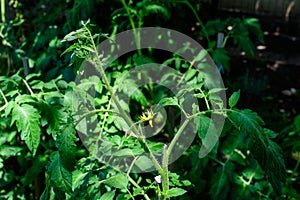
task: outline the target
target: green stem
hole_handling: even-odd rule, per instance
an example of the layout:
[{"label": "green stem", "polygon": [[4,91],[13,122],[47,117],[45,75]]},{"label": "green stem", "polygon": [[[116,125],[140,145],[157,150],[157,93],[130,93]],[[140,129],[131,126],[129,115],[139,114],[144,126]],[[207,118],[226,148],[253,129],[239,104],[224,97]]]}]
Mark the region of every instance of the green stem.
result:
[{"label": "green stem", "polygon": [[163,199],[166,199],[167,198],[167,194],[169,190],[169,185],[168,168],[168,162],[169,158],[168,149],[167,145],[164,145],[163,156],[162,166],[163,170],[163,176],[161,176],[162,184],[162,195]]},{"label": "green stem", "polygon": [[5,104],[1,107],[0,106],[0,111],[4,110],[7,106],[8,104],[8,102],[2,90],[0,88],[0,93],[4,100]]},{"label": "green stem", "polygon": [[4,24],[6,20],[5,13],[5,0],[1,0],[1,19]]},{"label": "green stem", "polygon": [[292,172],[291,176],[291,180],[292,178],[296,173],[300,164],[300,156],[298,156],[298,159],[295,167]]},{"label": "green stem", "polygon": [[204,98],[206,105],[207,109],[210,110],[210,108],[208,100],[202,89],[201,88],[199,89]]},{"label": "green stem", "polygon": [[5,104],[8,104],[8,102],[2,90],[0,88],[0,93],[4,100]]},{"label": "green stem", "polygon": [[34,94],[32,90],[29,85],[25,79],[22,79],[27,88],[30,93],[31,96],[34,96]]},{"label": "green stem", "polygon": [[191,118],[187,118],[181,126],[176,134],[172,140],[167,150],[167,156],[169,157],[175,145],[184,129],[187,125],[189,122]]},{"label": "green stem", "polygon": [[6,75],[9,76],[11,68],[11,63],[10,54],[8,51],[7,56],[7,70]]},{"label": "green stem", "polygon": [[[137,188],[142,188],[137,184],[139,183],[137,183],[128,175],[127,174],[128,179],[132,185],[136,187]],[[144,196],[146,200],[151,200],[148,196],[147,194],[143,194],[143,196]]]},{"label": "green stem", "polygon": [[202,21],[197,13],[197,12],[193,6],[188,0],[183,0],[185,1],[175,1],[173,2],[184,3],[190,8],[198,22],[202,30],[204,36],[208,43],[210,43],[209,35],[208,34],[207,30],[204,25]]},{"label": "green stem", "polygon": [[130,12],[130,9],[126,3],[125,0],[121,0],[121,2],[123,5],[125,9],[129,19],[131,26],[133,30],[134,35],[136,43],[136,47],[137,49],[138,55],[142,55],[140,43],[140,37],[139,33],[136,28],[134,21]]},{"label": "green stem", "polygon": [[[112,99],[116,105],[121,115],[128,125],[130,127],[132,126],[132,128],[133,132],[137,135],[139,135],[138,132],[138,131],[134,125],[133,127],[132,125],[134,124],[131,119],[124,110],[121,105],[119,101],[115,95],[113,90],[103,69],[101,61],[100,61],[98,52],[91,33],[89,29],[86,26],[86,24],[83,24],[88,33],[91,40],[92,45],[96,60],[94,61],[96,66],[98,66],[98,70],[99,70],[102,77],[105,85],[107,86],[107,90],[108,90],[110,94]],[[162,173],[162,169],[160,165],[155,157],[151,151],[151,150],[146,142],[144,138],[139,139],[139,141],[143,143],[145,143],[144,144],[148,151],[151,159],[155,167],[159,172],[160,173]]]}]

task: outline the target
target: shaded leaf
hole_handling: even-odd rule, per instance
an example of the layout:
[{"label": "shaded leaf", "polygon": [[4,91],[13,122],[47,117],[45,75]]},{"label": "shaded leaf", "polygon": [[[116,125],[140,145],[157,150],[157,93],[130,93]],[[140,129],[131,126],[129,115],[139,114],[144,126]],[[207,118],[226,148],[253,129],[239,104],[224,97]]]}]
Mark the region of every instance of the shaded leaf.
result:
[{"label": "shaded leaf", "polygon": [[286,174],[285,170],[286,170],[281,148],[267,137],[266,137],[264,129],[260,126],[264,124],[264,123],[260,117],[255,113],[248,109],[242,110],[241,111],[234,109],[228,112],[228,117],[233,124],[241,132],[244,141],[245,139],[254,157],[258,162],[269,178],[269,180],[273,188],[276,193],[280,193],[283,184],[285,180]]},{"label": "shaded leaf", "polygon": [[58,152],[54,152],[51,156],[51,162],[49,166],[48,167],[48,171],[51,175],[51,180],[55,186],[56,187],[60,190],[67,193],[71,193],[72,189],[72,174],[68,170],[63,167],[62,162],[60,156]]},{"label": "shaded leaf", "polygon": [[66,169],[71,170],[75,160],[76,146],[75,141],[76,143],[76,138],[75,133],[76,135],[75,127],[74,129],[73,123],[68,123],[62,127],[61,132],[57,137],[56,144],[57,147],[60,155],[61,160],[63,164]]}]

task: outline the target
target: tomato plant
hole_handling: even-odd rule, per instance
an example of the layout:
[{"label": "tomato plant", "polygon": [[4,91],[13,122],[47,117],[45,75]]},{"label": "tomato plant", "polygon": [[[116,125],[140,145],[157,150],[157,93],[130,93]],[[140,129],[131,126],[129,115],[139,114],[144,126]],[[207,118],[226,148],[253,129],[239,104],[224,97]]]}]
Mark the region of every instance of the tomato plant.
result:
[{"label": "tomato plant", "polygon": [[[279,134],[266,127],[263,119],[250,109],[239,109],[240,90],[233,92],[226,101],[225,94],[226,89],[215,75],[222,66],[230,74],[230,56],[225,46],[231,41],[250,56],[254,56],[253,36],[263,43],[262,33],[258,20],[251,18],[229,18],[225,21],[219,20],[202,21],[199,12],[201,4],[193,1],[111,1],[68,1],[56,3],[44,0],[31,9],[35,12],[46,12],[46,18],[39,14],[32,24],[27,21],[32,14],[21,9],[29,8],[29,4],[18,2],[16,12],[24,14],[25,21],[17,25],[7,21],[1,24],[1,38],[5,48],[1,49],[1,59],[10,61],[13,54],[17,55],[14,61],[18,64],[26,55],[30,72],[24,74],[22,64],[8,65],[8,72],[1,68],[0,85],[0,125],[0,197],[6,199],[168,199],[194,199],[198,198],[221,199],[234,199],[237,195],[242,199],[298,198],[300,192],[292,187],[293,177],[298,170],[299,161],[295,166],[291,176],[287,179],[285,163],[281,147],[275,142]],[[190,35],[205,45],[202,50],[174,39],[178,32],[162,29],[146,29],[146,26],[161,26],[179,17],[175,11],[183,7],[182,12],[199,24],[201,30]],[[294,152],[299,152],[290,139],[298,132],[298,117],[283,145],[294,148]],[[165,41],[166,48],[175,48],[173,53],[153,48]],[[127,42],[125,47],[132,50],[116,57],[114,53],[124,48],[123,42]],[[118,41],[119,34],[133,33],[125,40]],[[218,33],[224,33],[224,38],[219,46],[217,38]],[[159,30],[157,34],[147,34],[147,30]],[[143,48],[145,38],[152,42]],[[213,58],[218,68],[212,68],[214,64],[209,56]],[[109,48],[99,48],[103,44],[109,44]],[[33,29],[32,33],[25,27],[30,25]],[[97,11],[98,5],[103,14]],[[195,130],[195,135],[190,133]]]}]

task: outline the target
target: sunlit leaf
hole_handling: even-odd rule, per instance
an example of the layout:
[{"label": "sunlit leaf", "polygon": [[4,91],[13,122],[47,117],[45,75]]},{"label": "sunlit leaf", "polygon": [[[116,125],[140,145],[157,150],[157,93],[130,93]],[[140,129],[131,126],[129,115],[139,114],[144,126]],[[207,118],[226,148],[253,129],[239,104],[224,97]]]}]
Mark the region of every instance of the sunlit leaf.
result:
[{"label": "sunlit leaf", "polygon": [[235,92],[230,96],[228,103],[229,101],[229,104],[230,108],[234,107],[237,103],[240,97],[240,90],[239,90]]},{"label": "sunlit leaf", "polygon": [[19,105],[15,103],[13,107],[12,114],[12,119],[11,124],[16,123],[17,128],[21,133],[21,139],[24,140],[29,149],[32,153],[34,156],[35,154],[40,142],[40,132],[41,132],[39,123],[40,115],[37,110],[37,109],[30,105],[26,104]]}]

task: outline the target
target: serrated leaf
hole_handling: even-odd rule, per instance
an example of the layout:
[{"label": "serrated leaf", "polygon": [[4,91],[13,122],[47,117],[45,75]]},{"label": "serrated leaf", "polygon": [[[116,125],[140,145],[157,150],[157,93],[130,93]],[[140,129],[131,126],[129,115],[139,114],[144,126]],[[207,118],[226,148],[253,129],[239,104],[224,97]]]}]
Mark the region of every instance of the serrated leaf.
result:
[{"label": "serrated leaf", "polygon": [[51,174],[51,178],[50,178],[54,185],[60,190],[67,193],[71,193],[72,189],[72,174],[68,170],[64,168],[61,161],[60,156],[58,152],[54,152],[51,156],[51,162],[48,168],[48,172]]},{"label": "serrated leaf", "polygon": [[0,149],[0,156],[1,156],[5,159],[6,159],[12,156],[16,156],[22,149],[21,147],[14,146],[10,146],[1,144]]},{"label": "serrated leaf", "polygon": [[252,58],[254,57],[255,53],[254,51],[255,49],[253,42],[251,41],[248,35],[247,36],[243,35],[239,35],[237,38],[238,40],[238,44],[239,48],[245,51],[247,55],[251,57]]},{"label": "serrated leaf", "polygon": [[251,133],[255,133],[258,131],[260,132],[261,130],[261,126],[259,125],[264,125],[264,121],[257,115],[257,113],[250,111],[252,110],[247,109],[241,110],[233,109],[228,112],[228,117],[236,128],[240,130],[243,134]]},{"label": "serrated leaf", "polygon": [[116,190],[112,190],[112,191],[107,192],[101,196],[100,200],[113,200],[113,199],[115,195]]},{"label": "serrated leaf", "polygon": [[212,184],[209,192],[211,195],[211,199],[221,200],[225,199],[223,200],[227,199],[227,195],[229,190],[229,180],[225,167],[221,167],[223,168],[218,168],[217,172],[214,174],[211,180],[211,184]]},{"label": "serrated leaf", "polygon": [[47,154],[45,155],[39,155],[34,158],[32,166],[26,170],[26,174],[25,175],[21,180],[22,184],[27,185],[31,183],[36,179],[39,174],[44,168],[47,162],[48,155]]},{"label": "serrated leaf", "polygon": [[[199,119],[198,134],[198,135],[201,140],[203,145],[200,150],[199,154],[200,158],[202,158],[207,155],[207,153],[213,150],[214,153],[216,153],[215,151],[217,146],[216,145],[218,142],[219,137],[217,128],[211,118],[208,117],[204,115],[200,115]],[[215,147],[215,150],[212,149]]]},{"label": "serrated leaf", "polygon": [[265,134],[264,129],[260,126],[264,124],[261,118],[255,113],[248,109],[240,110],[234,109],[228,112],[228,117],[235,127],[241,132],[242,136],[242,141],[247,139],[247,143],[250,148],[251,152],[262,168],[268,176],[270,182],[274,189],[276,193],[280,193],[283,184],[285,180],[286,174],[285,170],[285,165],[281,149],[278,145],[269,139]]},{"label": "serrated leaf", "polygon": [[256,35],[261,43],[264,43],[264,36],[263,32],[259,23],[259,20],[256,18],[245,18],[243,21],[250,30],[251,31]]},{"label": "serrated leaf", "polygon": [[37,101],[34,99],[33,98],[31,95],[23,94],[25,95],[19,95],[16,97],[15,102],[19,104],[26,103],[33,103]]},{"label": "serrated leaf", "polygon": [[141,103],[142,106],[146,106],[147,104],[147,100],[145,96],[142,92],[141,90],[137,89],[136,89],[132,95],[131,98],[136,100],[136,101]]},{"label": "serrated leaf", "polygon": [[126,189],[128,184],[128,178],[124,175],[120,173],[116,175],[109,178],[104,181],[104,183],[112,187],[120,189]]},{"label": "serrated leaf", "polygon": [[168,98],[163,98],[160,102],[160,104],[164,105],[162,106],[174,105],[178,106],[178,101],[177,97],[166,97]]},{"label": "serrated leaf", "polygon": [[153,167],[153,162],[146,156],[142,156],[144,155],[140,156],[135,162],[135,165],[140,169],[145,171],[151,169],[149,168]]},{"label": "serrated leaf", "polygon": [[[67,123],[67,114],[65,109],[66,108],[58,105],[61,104],[62,99],[60,98],[56,98],[54,99],[46,99],[50,102],[42,101],[40,101],[39,104],[40,107],[42,112],[42,126],[44,126],[47,124],[48,126],[46,130],[48,134],[50,134],[55,138],[59,130],[61,125]],[[55,105],[51,105],[52,103],[52,101]],[[55,101],[58,103],[54,103]]]},{"label": "serrated leaf", "polygon": [[172,188],[168,191],[167,196],[168,198],[173,197],[181,196],[182,195],[186,193],[187,191],[183,189],[179,188]]},{"label": "serrated leaf", "polygon": [[40,142],[40,128],[39,124],[40,115],[37,110],[33,106],[26,104],[22,104],[21,106],[15,103],[13,107],[11,125],[15,122],[18,130],[19,131],[21,132],[21,139],[24,140],[29,149],[32,153],[34,156]]},{"label": "serrated leaf", "polygon": [[168,10],[163,6],[156,4],[144,5],[146,4],[142,3],[139,5],[143,7],[142,13],[140,13],[144,16],[147,16],[152,13],[155,14],[160,14],[164,15],[164,17],[168,19],[170,16],[170,14]]},{"label": "serrated leaf", "polygon": [[230,108],[233,108],[237,103],[240,97],[240,90],[239,90],[235,92],[230,96],[229,100],[229,104]]},{"label": "serrated leaf", "polygon": [[214,89],[210,89],[208,92],[208,94],[212,94],[220,92],[226,90],[226,88],[212,88]]},{"label": "serrated leaf", "polygon": [[77,187],[77,189],[81,187],[79,186],[83,183],[84,179],[88,173],[89,172],[86,172],[84,173],[79,170],[74,170],[72,173],[72,188],[73,192]]},{"label": "serrated leaf", "polygon": [[225,69],[229,71],[230,69],[230,56],[229,58],[228,53],[226,49],[222,48],[218,48],[216,49],[211,52],[211,56],[216,64],[222,64],[225,68]]},{"label": "serrated leaf", "polygon": [[68,123],[61,128],[61,133],[57,136],[56,145],[58,149],[60,156],[61,160],[63,164],[66,169],[71,170],[75,159],[76,147],[76,143],[75,145],[76,139],[75,133],[76,135],[76,133],[73,123]]}]

